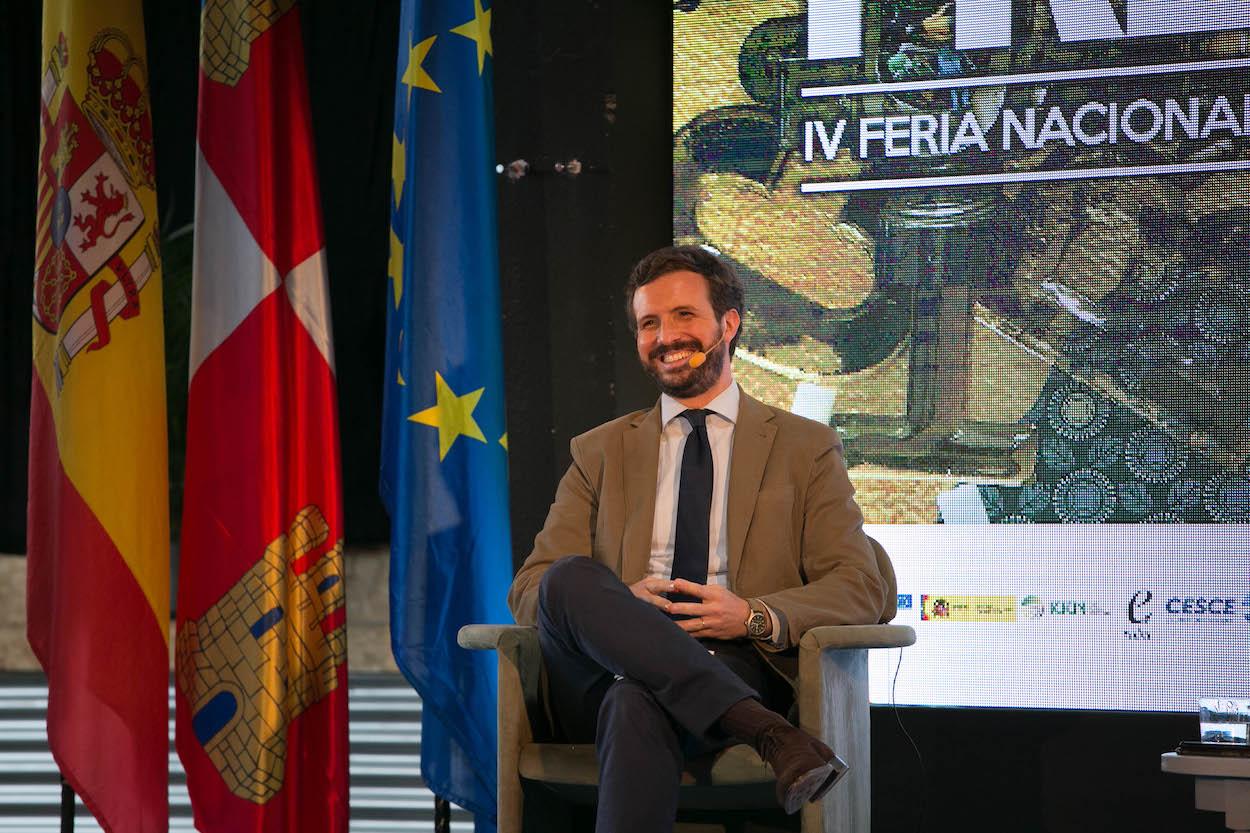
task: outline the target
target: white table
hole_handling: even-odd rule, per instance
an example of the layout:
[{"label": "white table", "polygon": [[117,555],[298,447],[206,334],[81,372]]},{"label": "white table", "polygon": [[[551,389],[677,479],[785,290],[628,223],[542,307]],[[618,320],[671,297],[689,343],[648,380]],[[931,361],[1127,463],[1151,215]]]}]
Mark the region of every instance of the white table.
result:
[{"label": "white table", "polygon": [[1225,826],[1238,833],[1250,833],[1250,758],[1191,755],[1182,755],[1172,752],[1161,755],[1161,768],[1163,772],[1195,776],[1195,801],[1197,809],[1224,812]]}]

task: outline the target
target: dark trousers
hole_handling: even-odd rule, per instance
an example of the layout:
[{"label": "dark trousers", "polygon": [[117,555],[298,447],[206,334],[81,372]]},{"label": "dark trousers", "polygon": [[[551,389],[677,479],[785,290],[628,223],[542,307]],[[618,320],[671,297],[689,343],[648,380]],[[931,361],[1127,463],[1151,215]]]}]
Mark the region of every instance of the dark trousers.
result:
[{"label": "dark trousers", "polygon": [[676,812],[679,781],[686,757],[713,752],[733,742],[716,727],[720,716],[733,704],[751,696],[784,713],[790,688],[775,675],[748,641],[696,640],[684,632],[660,609],[640,600],[608,568],[586,557],[572,555],[553,564],[541,579],[537,629],[549,680],[549,698],[558,733],[568,742],[596,741],[600,770],[600,784],[596,820],[596,833],[645,833],[671,830]]}]

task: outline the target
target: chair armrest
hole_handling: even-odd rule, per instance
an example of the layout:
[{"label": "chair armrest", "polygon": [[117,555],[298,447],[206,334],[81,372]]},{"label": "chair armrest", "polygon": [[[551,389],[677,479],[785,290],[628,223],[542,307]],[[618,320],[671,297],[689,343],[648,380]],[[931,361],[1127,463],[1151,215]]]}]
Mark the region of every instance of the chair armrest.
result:
[{"label": "chair armrest", "polygon": [[547,724],[541,700],[543,666],[537,630],[532,627],[509,625],[465,625],[458,633],[457,641],[461,647],[473,650],[496,650],[498,659],[498,692],[497,805],[499,833],[521,833],[524,801],[519,774],[520,750],[534,740],[536,726],[540,733]]},{"label": "chair armrest", "polygon": [[870,649],[907,647],[915,643],[916,636],[912,627],[895,625],[844,625],[818,627],[808,630],[800,639],[798,704],[801,727],[833,748],[850,766],[850,771],[837,788],[838,795],[820,804],[809,804],[803,810],[803,829],[818,831],[865,831],[870,829],[871,765],[868,654]]},{"label": "chair armrest", "polygon": [[510,698],[519,697],[529,724],[525,731],[527,737],[533,727],[541,731],[548,724],[541,699],[543,666],[537,628],[530,626],[469,624],[459,630],[457,640],[461,647],[473,650],[496,650],[499,656],[500,666],[500,701],[506,712],[511,710]]},{"label": "chair armrest", "polygon": [[913,645],[916,640],[915,631],[908,625],[856,625],[822,626],[809,629],[800,640],[800,650],[810,650],[871,648],[899,648]]},{"label": "chair armrest", "polygon": [[502,641],[515,638],[523,641],[531,638],[537,646],[537,631],[533,627],[514,625],[492,625],[470,624],[462,627],[458,633],[458,644],[464,648],[474,650],[497,650]]}]

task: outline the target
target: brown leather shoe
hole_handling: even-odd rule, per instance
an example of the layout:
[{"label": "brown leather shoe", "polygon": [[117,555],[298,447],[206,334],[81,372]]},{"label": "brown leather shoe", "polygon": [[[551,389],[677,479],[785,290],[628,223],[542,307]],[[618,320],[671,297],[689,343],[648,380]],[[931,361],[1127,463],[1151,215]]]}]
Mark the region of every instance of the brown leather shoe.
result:
[{"label": "brown leather shoe", "polygon": [[762,735],[758,749],[762,758],[771,766],[777,779],[776,792],[778,802],[787,814],[795,814],[805,803],[819,801],[849,768],[828,746],[792,725],[786,724],[767,729]]},{"label": "brown leather shoe", "polygon": [[806,802],[819,800],[849,768],[826,744],[790,724],[780,715],[766,708],[756,700],[749,698],[738,702],[723,714],[719,722],[720,728],[728,734],[753,746],[765,762],[772,768],[777,780],[776,792],[779,803],[788,814],[793,814]]}]

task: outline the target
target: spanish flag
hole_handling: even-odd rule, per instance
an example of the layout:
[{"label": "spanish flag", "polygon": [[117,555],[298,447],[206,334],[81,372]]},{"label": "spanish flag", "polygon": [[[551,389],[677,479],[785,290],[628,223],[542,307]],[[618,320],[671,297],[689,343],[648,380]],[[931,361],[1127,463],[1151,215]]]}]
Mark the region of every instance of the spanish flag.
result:
[{"label": "spanish flag", "polygon": [[336,394],[322,231],[299,12],[293,0],[206,0],[201,15],[196,214],[187,450],[177,612],[176,665],[177,750],[184,767],[197,829],[208,833],[345,833],[348,825],[347,669],[342,517]]},{"label": "spanish flag", "polygon": [[50,0],[44,4],[40,89],[40,137],[33,314],[33,371],[30,440],[28,534],[28,639],[50,683],[47,728],[52,754],[65,778],[107,831],[146,833],[168,829],[169,517],[161,278],[148,80],[141,3]]}]

